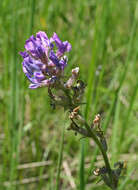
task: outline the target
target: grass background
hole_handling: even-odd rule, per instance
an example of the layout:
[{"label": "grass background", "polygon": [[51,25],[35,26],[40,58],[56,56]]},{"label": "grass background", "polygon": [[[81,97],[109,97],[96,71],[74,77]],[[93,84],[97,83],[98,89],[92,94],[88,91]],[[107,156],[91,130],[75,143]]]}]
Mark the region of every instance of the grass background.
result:
[{"label": "grass background", "polygon": [[137,72],[138,68],[138,0],[123,0],[119,1],[115,0],[52,0],[12,0],[1,0],[0,3],[0,109],[0,190],[4,189],[13,190],[30,190],[34,189],[41,190],[52,190],[56,189],[69,190],[73,189],[88,190],[95,190],[108,189],[102,182],[97,183],[98,178],[94,177],[92,172],[95,167],[102,166],[103,162],[98,150],[93,142],[86,139],[81,140],[79,135],[75,136],[72,132],[65,130],[69,125],[68,117],[62,109],[58,108],[54,112],[50,107],[47,93],[47,89],[43,88],[35,90],[28,89],[28,82],[23,73],[21,65],[22,60],[18,53],[19,51],[23,51],[25,40],[40,30],[45,31],[50,36],[55,32],[59,35],[62,40],[68,40],[72,45],[72,50],[69,56],[68,66],[65,71],[68,76],[72,67],[80,66],[80,78],[87,82],[86,95],[84,101],[88,103],[83,107],[85,118],[91,123],[95,114],[100,113],[102,116],[102,126],[106,133],[109,145],[108,153],[111,159],[111,164],[119,160],[126,160],[128,167],[124,178],[120,180],[119,190],[138,189],[138,162],[137,158],[138,150],[138,100],[138,76]]}]

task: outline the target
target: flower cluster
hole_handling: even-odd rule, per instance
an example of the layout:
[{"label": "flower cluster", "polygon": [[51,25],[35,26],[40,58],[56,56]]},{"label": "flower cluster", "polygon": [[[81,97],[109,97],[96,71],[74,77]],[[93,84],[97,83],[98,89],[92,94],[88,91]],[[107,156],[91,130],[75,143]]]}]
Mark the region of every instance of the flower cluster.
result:
[{"label": "flower cluster", "polygon": [[61,77],[63,74],[64,69],[67,64],[67,58],[64,54],[72,49],[71,48],[71,44],[67,41],[62,42],[56,33],[54,33],[52,37],[49,39],[46,34],[46,33],[41,31],[36,34],[36,37],[32,36],[27,40],[25,44],[25,49],[27,49],[23,52],[20,52],[20,54],[23,58],[24,59],[22,63],[24,73],[30,81],[31,83],[28,88],[32,88],[32,89],[44,86],[51,86],[55,83],[56,79]]}]

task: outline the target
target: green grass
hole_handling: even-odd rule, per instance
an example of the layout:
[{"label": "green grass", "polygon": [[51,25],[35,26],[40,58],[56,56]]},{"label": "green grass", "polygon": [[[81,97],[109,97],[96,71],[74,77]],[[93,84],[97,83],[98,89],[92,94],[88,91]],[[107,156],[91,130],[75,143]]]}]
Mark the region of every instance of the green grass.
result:
[{"label": "green grass", "polygon": [[[23,50],[25,41],[31,35],[40,30],[45,30],[50,37],[56,31],[62,40],[68,40],[72,45],[72,50],[69,56],[69,62],[65,74],[70,75],[71,68],[78,66],[80,67],[80,79],[83,79],[87,85],[84,101],[87,104],[81,107],[88,122],[91,124],[95,114],[100,113],[102,116],[102,126],[108,142],[108,152],[111,158],[111,164],[119,160],[124,160],[128,161],[128,169],[125,177],[120,180],[119,190],[137,189],[138,185],[137,181],[138,175],[136,171],[138,167],[136,159],[138,152],[137,138],[138,132],[137,124],[138,108],[138,77],[137,73],[138,65],[138,4],[137,0],[129,1],[124,0],[120,1],[112,0],[75,0],[60,1],[50,0],[30,0],[16,1],[4,0],[0,2],[0,76],[0,150],[0,189],[6,190],[25,189],[52,190],[56,189],[56,183],[59,189],[65,189],[69,190],[73,189],[72,180],[75,185],[75,189],[86,190],[95,189],[93,190],[108,189],[101,181],[98,185],[97,180],[93,175],[93,171],[97,166],[101,166],[103,163],[96,145],[86,139],[81,140],[79,135],[75,136],[73,132],[65,130],[69,124],[68,117],[62,109],[52,110],[49,104],[49,99],[47,95],[47,89],[43,89],[31,90],[27,88],[29,83],[23,74],[21,64],[22,60],[18,52]],[[36,167],[23,169],[19,170],[19,164],[43,162],[51,161],[50,165]],[[67,164],[72,177],[67,177],[66,170],[63,165],[63,161]],[[64,141],[61,141],[62,131],[65,126]],[[28,183],[24,183],[24,179],[28,179]],[[30,182],[33,176],[34,181]]]},{"label": "green grass", "polygon": [[57,170],[56,183],[56,190],[59,190],[60,188],[60,177],[62,162],[63,157],[64,145],[64,135],[65,127],[63,127],[62,131],[62,135],[60,147],[58,159],[58,166]]}]

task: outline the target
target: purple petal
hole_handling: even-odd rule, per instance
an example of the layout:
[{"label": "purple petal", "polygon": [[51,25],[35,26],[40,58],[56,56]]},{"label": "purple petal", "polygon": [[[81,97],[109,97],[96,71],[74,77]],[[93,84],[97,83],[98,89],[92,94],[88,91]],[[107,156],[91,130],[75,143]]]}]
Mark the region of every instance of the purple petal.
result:
[{"label": "purple petal", "polygon": [[34,43],[36,39],[35,38],[33,35],[27,40],[26,41],[25,46],[24,46],[26,50],[32,52],[34,49],[35,51],[35,43]]},{"label": "purple petal", "polygon": [[65,59],[61,59],[59,62],[61,68],[63,71],[66,65],[67,65],[67,61]]},{"label": "purple petal", "polygon": [[37,80],[38,81],[40,82],[41,81],[45,79],[45,76],[40,72],[36,72],[35,71],[34,76]]},{"label": "purple petal", "polygon": [[53,49],[54,45],[53,45],[51,40],[49,40],[45,32],[41,31],[37,33],[36,36],[36,40],[37,38],[40,42],[41,40],[41,44],[47,49],[49,48]]},{"label": "purple petal", "polygon": [[40,71],[42,66],[41,66],[40,62],[34,60],[34,61],[33,63],[33,59],[32,59],[28,57],[26,58],[25,58],[22,64],[23,65],[23,69],[24,73],[28,73],[29,75],[33,75],[33,72],[38,71]]},{"label": "purple petal", "polygon": [[60,57],[66,52],[69,52],[71,49],[72,48],[70,43],[67,41],[62,42],[56,33],[54,33],[53,37],[52,37],[55,42],[57,47],[58,47],[57,56]]},{"label": "purple petal", "polygon": [[39,31],[36,35],[36,37],[40,39],[41,40],[46,39],[44,40],[49,40],[45,32],[41,31]]},{"label": "purple petal", "polygon": [[30,55],[25,51],[23,52],[19,52],[20,55],[24,58],[28,57]]},{"label": "purple petal", "polygon": [[40,71],[40,67],[38,65],[34,64],[30,64],[29,67],[30,65],[31,70],[36,71]]},{"label": "purple petal", "polygon": [[38,84],[39,83],[37,79],[31,76],[27,73],[25,73],[26,77],[28,78],[30,82],[34,84]]},{"label": "purple petal", "polygon": [[57,57],[54,52],[55,51],[50,51],[49,55],[49,59],[57,66],[59,66],[59,61]]},{"label": "purple petal", "polygon": [[35,89],[40,87],[40,84],[30,84],[29,87],[31,89]]},{"label": "purple petal", "polygon": [[32,70],[29,66],[29,65],[25,63],[27,62],[24,62],[22,63],[23,67],[23,71],[26,75],[27,72],[30,76],[33,75],[33,71]]},{"label": "purple petal", "polygon": [[30,52],[32,55],[33,56],[37,58],[41,58],[40,59],[44,57],[45,57],[45,48],[43,47],[41,42],[39,41],[41,40],[37,40],[34,36],[31,36],[26,42],[25,46],[26,50]]},{"label": "purple petal", "polygon": [[67,52],[71,51],[72,47],[70,43],[68,41],[64,41],[66,42],[63,42],[63,44]]},{"label": "purple petal", "polygon": [[62,42],[56,33],[54,33],[52,39],[53,37],[53,39],[55,42],[57,47],[60,48],[61,45],[62,47]]}]

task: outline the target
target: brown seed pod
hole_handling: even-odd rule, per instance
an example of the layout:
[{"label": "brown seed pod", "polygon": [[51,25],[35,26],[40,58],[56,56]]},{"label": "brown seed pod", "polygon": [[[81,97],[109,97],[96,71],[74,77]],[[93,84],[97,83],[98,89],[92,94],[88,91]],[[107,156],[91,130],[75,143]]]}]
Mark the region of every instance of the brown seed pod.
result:
[{"label": "brown seed pod", "polygon": [[95,117],[94,121],[93,119],[93,124],[97,124],[100,123],[101,118],[100,114],[97,114]]},{"label": "brown seed pod", "polygon": [[100,174],[100,169],[98,168],[93,171],[95,172],[93,172],[95,176],[99,176]]}]

